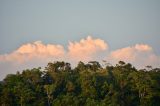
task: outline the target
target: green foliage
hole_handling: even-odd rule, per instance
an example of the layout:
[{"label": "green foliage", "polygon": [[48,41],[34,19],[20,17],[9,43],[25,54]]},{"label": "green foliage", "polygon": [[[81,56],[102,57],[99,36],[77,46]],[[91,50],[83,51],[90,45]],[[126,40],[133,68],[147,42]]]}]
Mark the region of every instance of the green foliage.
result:
[{"label": "green foliage", "polygon": [[99,63],[95,61],[91,61],[86,64],[80,61],[77,66],[72,70],[69,63],[57,61],[53,63],[48,63],[47,67],[44,70],[40,68],[36,68],[24,70],[22,73],[18,72],[15,74],[11,74],[7,75],[5,79],[0,82],[0,105],[5,106],[160,106],[160,68],[154,69],[150,66],[145,67],[148,69],[138,70],[129,63],[124,63],[126,62],[121,61],[115,66],[110,65],[106,65],[106,67],[102,67]]}]

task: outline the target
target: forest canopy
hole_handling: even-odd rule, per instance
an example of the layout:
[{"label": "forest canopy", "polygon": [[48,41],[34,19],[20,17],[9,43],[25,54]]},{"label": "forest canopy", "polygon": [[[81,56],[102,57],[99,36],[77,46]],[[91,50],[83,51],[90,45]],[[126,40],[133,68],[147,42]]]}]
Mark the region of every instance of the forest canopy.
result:
[{"label": "forest canopy", "polygon": [[8,74],[0,83],[0,105],[3,106],[160,106],[160,68],[153,68],[150,66],[146,66],[146,69],[137,69],[130,64],[120,61],[114,66],[105,62],[102,66],[99,62],[95,61],[91,61],[87,63],[79,62],[75,68],[71,68],[71,64],[67,62],[61,61],[49,62],[45,68],[45,69],[40,68],[27,69],[22,71],[15,74]]}]

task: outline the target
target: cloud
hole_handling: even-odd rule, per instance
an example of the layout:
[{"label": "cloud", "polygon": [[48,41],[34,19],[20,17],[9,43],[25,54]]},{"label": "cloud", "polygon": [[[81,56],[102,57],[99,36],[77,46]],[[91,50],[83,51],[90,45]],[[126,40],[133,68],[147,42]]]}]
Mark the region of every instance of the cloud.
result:
[{"label": "cloud", "polygon": [[81,39],[80,42],[69,42],[68,49],[68,53],[69,57],[75,60],[81,61],[85,61],[93,59],[95,59],[96,55],[99,53],[108,49],[108,47],[107,42],[106,44],[103,40],[99,39],[94,39],[90,36],[89,36],[85,39]]},{"label": "cloud", "polygon": [[15,62],[21,63],[31,60],[36,59],[34,58],[40,59],[44,59],[54,57],[54,58],[58,58],[63,56],[65,52],[63,46],[59,45],[48,44],[46,45],[44,44],[40,41],[36,41],[36,42],[25,44],[20,47],[16,50],[9,54],[1,55],[0,56],[0,61],[8,61],[12,62],[10,61],[17,63]]},{"label": "cloud", "polygon": [[99,61],[106,60],[112,64],[114,64],[121,60],[127,62],[131,63],[135,66],[139,68],[141,68],[144,66],[151,65],[155,67],[159,67],[160,63],[160,56],[157,56],[154,52],[152,47],[146,44],[137,44],[133,46],[130,46],[119,49],[113,51],[109,51],[108,48],[108,44],[104,41],[105,40],[92,38],[93,37],[89,36],[88,37],[77,42],[69,42],[69,43],[66,51],[62,45],[52,44],[44,44],[40,41],[38,41],[31,43],[24,44],[14,51],[8,54],[1,54],[0,57],[0,69],[1,67],[0,76],[0,80],[4,78],[7,74],[12,73],[16,73],[16,71],[21,71],[24,69],[30,68],[39,67],[39,66],[44,67],[46,66],[48,62],[59,61],[67,61],[71,63],[72,65],[76,65],[78,61],[82,61],[86,62],[91,60],[95,60]]},{"label": "cloud", "polygon": [[150,45],[142,44],[136,44],[134,48],[139,51],[152,51],[152,47],[148,46]]},{"label": "cloud", "polygon": [[4,54],[0,55],[0,65],[1,69],[0,74],[0,79],[4,78],[4,76],[10,73],[14,73],[17,71],[21,71],[24,69],[28,68],[39,67],[40,66],[45,67],[46,64],[51,61],[67,61],[73,63],[71,64],[75,64],[79,61],[87,61],[91,59],[95,59],[96,57],[96,55],[100,54],[100,52],[107,50],[108,46],[103,40],[99,39],[94,39],[90,36],[89,35],[86,39],[82,39],[78,42],[69,42],[69,44],[67,50],[65,50],[63,46],[59,45],[51,44],[44,45],[41,41],[37,41],[32,43],[29,43],[22,45],[16,50],[8,54]]},{"label": "cloud", "polygon": [[40,41],[36,41],[36,42],[25,44],[21,46],[16,50],[14,51],[9,54],[0,55],[0,69],[1,67],[0,76],[0,80],[4,78],[7,74],[16,73],[17,71],[21,71],[25,69],[31,68],[38,67],[40,66],[45,67],[46,64],[51,61],[56,60],[62,60],[62,57],[64,57],[65,51],[63,47],[64,46],[59,45],[49,44],[46,45],[44,44]]},{"label": "cloud", "polygon": [[146,44],[136,44],[135,46],[127,47],[123,48],[113,51],[110,52],[110,55],[107,56],[107,60],[108,60],[112,63],[116,63],[121,60],[127,62],[131,63],[136,66],[136,67],[141,68],[148,65],[156,66],[160,65],[160,57],[154,54],[153,48],[150,46]]},{"label": "cloud", "polygon": [[0,55],[0,61],[5,61],[19,63],[23,63],[29,61],[31,61],[35,59],[45,59],[45,60],[49,58],[60,59],[70,59],[80,61],[92,59],[97,55],[97,53],[107,50],[108,46],[103,40],[99,39],[94,39],[90,36],[89,35],[86,39],[82,39],[78,42],[69,42],[68,49],[69,50],[64,50],[64,47],[60,45],[48,44],[46,45],[41,42],[42,41],[38,41],[31,43],[25,44],[21,46],[16,50],[9,54]]}]

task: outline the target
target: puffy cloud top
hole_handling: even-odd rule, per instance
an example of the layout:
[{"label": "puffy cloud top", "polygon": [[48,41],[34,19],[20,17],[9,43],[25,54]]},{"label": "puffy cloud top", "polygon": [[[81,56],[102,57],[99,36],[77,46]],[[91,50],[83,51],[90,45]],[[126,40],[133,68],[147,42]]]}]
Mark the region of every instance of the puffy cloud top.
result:
[{"label": "puffy cloud top", "polygon": [[30,43],[23,45],[19,48],[17,48],[19,49],[15,51],[16,53],[27,54],[35,54],[40,55],[38,54],[44,55],[59,56],[63,55],[64,54],[64,50],[63,46],[59,45],[55,45],[51,44],[44,45],[41,41],[37,41],[33,43]]},{"label": "puffy cloud top", "polygon": [[135,46],[129,47],[124,48],[113,51],[112,51],[110,56],[114,59],[117,59],[126,61],[130,60],[131,61],[135,60],[137,56],[138,56],[142,53],[147,53],[152,51],[152,47],[148,46],[150,45],[142,44],[136,44]]},{"label": "puffy cloud top", "polygon": [[67,57],[69,60],[73,60],[80,61],[87,60],[95,57],[93,56],[95,55],[99,52],[106,50],[108,47],[108,46],[103,40],[99,39],[94,39],[90,36],[89,36],[85,39],[81,39],[80,42],[69,42],[68,49],[69,50],[64,50],[64,47],[60,45],[48,44],[46,45],[41,42],[42,41],[38,41],[31,43],[25,44],[21,46],[16,50],[9,54],[1,55],[0,56],[0,61],[12,61],[22,63],[27,61],[31,61],[37,59],[42,59],[47,60],[50,58],[55,59],[64,59],[64,61]]},{"label": "puffy cloud top", "polygon": [[63,46],[59,45],[48,44],[46,45],[44,44],[40,41],[36,41],[36,42],[25,44],[20,47],[16,50],[9,54],[1,55],[0,56],[0,61],[14,61],[14,63],[16,59],[17,62],[23,63],[23,62],[31,60],[31,61],[36,58],[43,59],[41,58],[46,58],[44,59],[51,57],[49,58],[53,57],[57,57],[55,58],[63,56],[65,52]]},{"label": "puffy cloud top", "polygon": [[48,62],[53,61],[61,60],[70,62],[74,64],[79,61],[101,60],[105,60],[105,58],[108,62],[115,63],[116,63],[121,60],[123,61],[132,63],[132,64],[141,68],[142,66],[151,65],[156,67],[160,65],[160,56],[157,56],[154,52],[152,47],[146,44],[137,44],[133,46],[130,46],[119,49],[112,51],[108,51],[108,45],[104,40],[100,39],[95,39],[90,36],[89,36],[85,39],[81,39],[80,41],[76,42],[69,42],[69,44],[67,50],[65,50],[63,46],[59,45],[51,44],[44,44],[40,41],[38,41],[31,43],[25,44],[21,46],[16,50],[8,54],[4,54],[0,55],[0,64],[1,70],[6,70],[4,71],[0,71],[0,77],[4,77],[6,74],[16,72],[17,70],[21,70],[27,68],[33,67],[42,66],[46,65]]},{"label": "puffy cloud top", "polygon": [[144,44],[136,44],[135,46],[122,48],[114,51],[110,52],[110,54],[111,55],[107,56],[107,59],[111,61],[113,63],[115,63],[121,60],[127,62],[129,62],[135,65],[140,68],[141,66],[141,68],[146,66],[149,65],[158,66],[160,63],[160,57],[154,54],[152,47],[148,45]]},{"label": "puffy cloud top", "polygon": [[151,51],[152,49],[153,48],[148,45],[144,44],[136,44],[135,47],[136,50],[141,51]]},{"label": "puffy cloud top", "polygon": [[103,40],[99,39],[94,39],[90,36],[89,36],[85,39],[80,40],[80,42],[70,42],[68,48],[68,54],[69,56],[74,58],[75,59],[80,61],[81,59],[81,61],[90,59],[99,52],[106,50],[108,47],[107,42],[106,44]]}]

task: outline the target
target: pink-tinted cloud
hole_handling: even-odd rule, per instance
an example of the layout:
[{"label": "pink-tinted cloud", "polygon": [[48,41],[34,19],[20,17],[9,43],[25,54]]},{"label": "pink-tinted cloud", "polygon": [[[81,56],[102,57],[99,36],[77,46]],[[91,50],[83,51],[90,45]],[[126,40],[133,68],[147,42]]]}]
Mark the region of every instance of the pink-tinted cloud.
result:
[{"label": "pink-tinted cloud", "polygon": [[109,57],[108,55],[107,58],[111,63],[116,63],[121,60],[126,62],[133,63],[131,64],[135,65],[140,68],[141,66],[141,68],[148,65],[157,66],[160,64],[160,57],[154,54],[154,52],[151,46],[144,44],[137,44],[134,46],[122,48],[111,52],[110,53]]},{"label": "pink-tinted cloud", "polygon": [[52,57],[58,58],[63,56],[65,52],[63,46],[59,45],[48,44],[46,45],[44,44],[40,41],[36,41],[36,42],[25,44],[20,47],[16,50],[9,54],[1,55],[0,56],[0,61],[12,61],[16,63],[17,62],[22,63],[30,60],[32,61],[34,59],[39,59],[54,58]]},{"label": "pink-tinted cloud", "polygon": [[160,63],[160,56],[157,56],[154,52],[152,47],[148,45],[144,44],[136,44],[136,45],[123,48],[112,51],[107,50],[109,49],[108,44],[104,41],[105,40],[92,38],[91,36],[86,37],[88,38],[82,39],[78,42],[69,42],[69,44],[67,50],[65,50],[63,46],[59,45],[51,44],[44,44],[40,41],[38,41],[31,43],[25,44],[21,46],[16,50],[8,54],[4,54],[0,55],[0,69],[1,67],[0,75],[0,79],[4,78],[7,74],[11,73],[15,73],[17,71],[21,71],[24,69],[28,68],[39,67],[40,66],[45,67],[48,62],[52,61],[66,61],[71,62],[72,65],[74,65],[79,61],[84,61],[84,62],[92,60],[96,60],[101,61],[105,59],[112,64],[116,63],[121,60],[127,62],[131,63],[135,66],[139,68],[143,68],[142,67],[147,65],[151,65],[155,67],[159,67]]},{"label": "pink-tinted cloud", "polygon": [[23,63],[22,64],[29,61],[38,60],[43,60],[60,59],[64,60],[68,59],[68,61],[73,60],[81,61],[86,60],[92,59],[96,54],[102,51],[105,51],[108,47],[108,46],[103,40],[99,39],[94,39],[90,36],[89,36],[85,39],[81,39],[80,42],[70,42],[69,41],[68,50],[64,50],[64,47],[60,45],[48,44],[46,45],[41,42],[42,41],[38,41],[31,43],[25,44],[21,46],[16,50],[12,52],[9,54],[0,55],[0,61],[19,63]]},{"label": "pink-tinted cloud", "polygon": [[69,58],[79,61],[86,61],[91,59],[95,59],[93,58],[99,53],[103,51],[107,50],[108,47],[107,42],[106,44],[103,40],[99,39],[94,39],[90,36],[89,36],[85,39],[81,39],[80,42],[70,42],[68,46],[68,54]]},{"label": "pink-tinted cloud", "polygon": [[152,51],[153,50],[152,47],[148,46],[150,45],[142,44],[136,44],[134,48],[139,51]]},{"label": "pink-tinted cloud", "polygon": [[8,54],[4,54],[0,55],[0,66],[2,71],[0,71],[0,77],[3,77],[3,79],[5,75],[10,73],[14,73],[17,71],[21,71],[24,69],[28,68],[39,67],[40,66],[45,67],[46,64],[51,61],[68,61],[72,63],[72,64],[76,64],[79,60],[84,61],[84,60],[89,61],[89,59],[95,59],[94,57],[100,52],[105,51],[108,47],[108,46],[103,40],[99,39],[93,39],[93,38],[89,36],[85,39],[80,40],[80,42],[70,42],[68,46],[68,50],[64,50],[64,47],[60,45],[48,44],[46,45],[41,42],[42,41],[38,41],[31,43],[25,44],[21,46],[16,50]]}]

